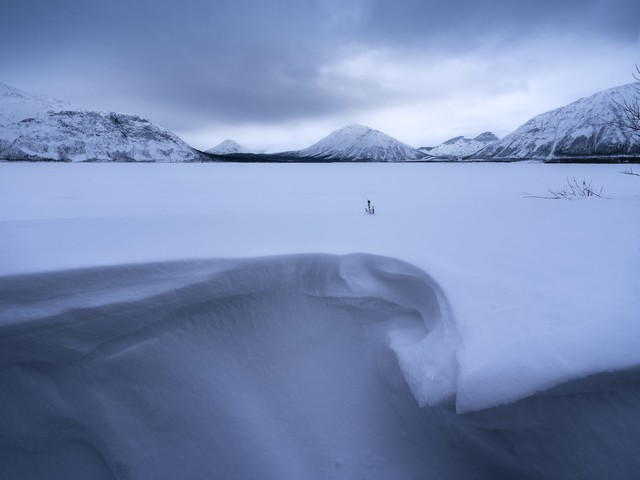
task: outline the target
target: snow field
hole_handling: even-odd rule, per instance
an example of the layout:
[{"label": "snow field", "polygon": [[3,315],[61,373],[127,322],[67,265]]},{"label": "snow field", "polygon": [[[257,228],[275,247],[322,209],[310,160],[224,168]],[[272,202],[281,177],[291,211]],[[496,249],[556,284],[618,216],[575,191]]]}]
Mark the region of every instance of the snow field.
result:
[{"label": "snow field", "polygon": [[[1,164],[0,187],[0,386],[4,412],[0,420],[0,455],[7,478],[39,478],[44,464],[57,465],[72,478],[175,478],[180,471],[199,477],[221,472],[225,478],[318,478],[606,478],[632,478],[639,465],[628,445],[637,445],[640,420],[638,405],[640,246],[640,182],[615,165],[466,164],[194,165],[95,165]],[[574,178],[592,180],[608,198],[568,201],[533,198]],[[364,214],[367,197],[376,206],[376,215]]]}]

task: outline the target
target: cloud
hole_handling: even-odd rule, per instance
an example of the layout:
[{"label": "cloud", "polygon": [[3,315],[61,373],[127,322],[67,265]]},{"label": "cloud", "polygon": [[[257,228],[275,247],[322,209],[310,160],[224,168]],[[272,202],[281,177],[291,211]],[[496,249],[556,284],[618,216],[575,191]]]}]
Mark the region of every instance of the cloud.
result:
[{"label": "cloud", "polygon": [[[505,128],[519,116],[553,103],[571,101],[577,95],[625,82],[640,57],[637,44],[640,3],[635,0],[569,0],[561,1],[453,0],[448,2],[428,0],[281,0],[273,3],[260,0],[196,0],[174,1],[72,0],[7,0],[2,8],[6,23],[0,34],[0,70],[5,81],[23,89],[64,99],[87,108],[137,112],[179,133],[200,148],[209,148],[202,131],[213,129],[255,133],[258,125],[266,131],[296,132],[301,142],[312,130],[290,127],[306,123],[321,128],[341,122],[379,123],[378,129],[404,125],[405,141],[416,143],[432,142],[446,133],[443,124],[472,129],[473,124],[463,118],[485,119],[486,128]],[[423,119],[440,116],[438,129]]]},{"label": "cloud", "polygon": [[393,42],[421,42],[426,45],[435,44],[447,50],[473,48],[473,42],[498,32],[508,41],[519,40],[545,31],[552,35],[569,32],[629,40],[637,39],[640,4],[634,0],[541,0],[533,2],[528,0],[488,0],[481,2],[466,0],[437,1],[433,0],[397,0],[393,2],[382,0],[372,0],[367,3],[368,16],[365,26],[371,39],[376,39],[385,44]]}]

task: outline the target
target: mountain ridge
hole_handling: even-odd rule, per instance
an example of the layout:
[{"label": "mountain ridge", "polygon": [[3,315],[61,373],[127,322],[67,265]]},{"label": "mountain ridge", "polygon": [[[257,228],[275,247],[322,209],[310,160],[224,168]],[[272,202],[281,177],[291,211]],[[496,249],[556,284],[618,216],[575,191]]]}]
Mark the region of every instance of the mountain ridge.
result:
[{"label": "mountain ridge", "polygon": [[0,82],[0,126],[5,126],[16,122],[28,117],[33,116],[46,111],[56,111],[73,108],[70,104],[57,99],[46,97],[25,92],[3,82]]},{"label": "mountain ridge", "polygon": [[640,154],[640,140],[619,125],[624,114],[621,105],[632,100],[637,95],[638,83],[633,83],[604,90],[580,99],[566,105],[535,116],[499,141],[474,154],[474,158],[499,161],[522,160],[558,161],[603,160],[625,158],[638,158]]},{"label": "mountain ridge", "polygon": [[129,162],[148,161],[186,162],[208,160],[206,156],[188,145],[176,135],[146,119],[133,114],[74,109],[67,103],[54,99],[48,99],[27,93],[3,83],[0,87],[0,107],[2,123],[0,127],[0,158],[7,160],[48,161],[76,162],[81,161],[125,161]]},{"label": "mountain ridge", "polygon": [[499,141],[499,138],[490,132],[484,132],[472,139],[461,136],[457,136],[450,139],[437,146],[426,149],[419,149],[430,158],[436,159],[457,160],[471,156],[489,145]]}]

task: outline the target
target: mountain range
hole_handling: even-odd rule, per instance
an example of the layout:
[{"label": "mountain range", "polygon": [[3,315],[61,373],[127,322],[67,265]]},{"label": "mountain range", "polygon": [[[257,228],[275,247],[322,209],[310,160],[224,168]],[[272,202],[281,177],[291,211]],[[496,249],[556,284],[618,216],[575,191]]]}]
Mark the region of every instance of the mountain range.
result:
[{"label": "mountain range", "polygon": [[463,136],[459,136],[452,138],[437,146],[432,148],[420,148],[419,150],[425,154],[428,159],[434,159],[457,160],[471,156],[482,149],[499,141],[499,138],[490,132],[485,132],[472,139],[467,138]]},{"label": "mountain range", "polygon": [[206,161],[317,162],[330,161],[363,162],[390,162],[446,160],[505,161],[534,160],[550,162],[640,160],[640,139],[620,126],[624,117],[623,105],[638,97],[638,83],[612,88],[578,100],[568,105],[536,116],[500,140],[492,133],[486,132],[472,139],[461,136],[455,137],[435,147],[416,149],[384,133],[362,125],[349,125],[333,132],[308,148],[275,154],[250,154],[237,142],[228,139],[204,153],[194,149],[173,133],[144,118],[131,114],[77,109],[62,101],[26,93],[0,82],[0,159],[43,161],[148,161],[181,162]]}]

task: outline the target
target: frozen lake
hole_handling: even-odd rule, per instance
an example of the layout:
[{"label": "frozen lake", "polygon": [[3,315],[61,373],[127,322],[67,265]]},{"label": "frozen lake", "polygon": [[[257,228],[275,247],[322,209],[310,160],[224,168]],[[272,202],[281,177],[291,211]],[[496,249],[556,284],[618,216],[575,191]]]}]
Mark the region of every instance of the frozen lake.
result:
[{"label": "frozen lake", "polygon": [[[629,250],[636,242],[637,228],[633,216],[639,201],[638,178],[620,174],[620,165],[456,164],[15,164],[0,164],[0,225],[2,229],[0,274],[177,258],[241,257],[310,252],[339,253],[365,252],[397,257],[427,268],[435,264],[468,271],[511,269],[509,265],[527,263],[527,268],[547,269],[546,258],[563,257],[563,263],[582,256],[583,269],[590,270],[595,262],[607,257],[605,250]],[[589,199],[576,202],[530,199],[526,195],[547,195],[547,189],[561,189],[573,178],[592,180],[610,200]],[[376,216],[364,215],[367,198],[375,202]],[[540,258],[534,263],[525,260],[532,255]]]}]

